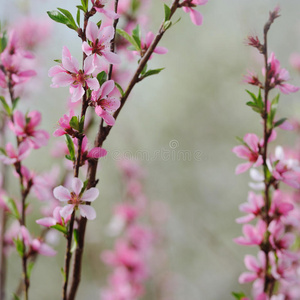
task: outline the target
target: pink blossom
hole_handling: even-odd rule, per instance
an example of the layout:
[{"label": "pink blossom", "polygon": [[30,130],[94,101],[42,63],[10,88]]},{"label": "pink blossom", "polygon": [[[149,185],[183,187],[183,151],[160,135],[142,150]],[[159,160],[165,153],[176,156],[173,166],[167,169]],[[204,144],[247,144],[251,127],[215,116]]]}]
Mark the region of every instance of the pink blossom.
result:
[{"label": "pink blossom", "polygon": [[285,196],[282,191],[278,190],[275,190],[273,196],[271,206],[269,212],[270,216],[271,216],[274,218],[281,218],[282,216],[286,216],[290,213],[289,212],[293,210],[294,206],[290,203],[285,201]]},{"label": "pink blossom", "polygon": [[32,239],[29,232],[25,226],[21,226],[20,231],[22,238],[27,248],[28,246],[29,250],[29,251],[33,251],[45,256],[54,256],[56,255],[56,251],[46,244],[41,242],[39,239]]},{"label": "pink blossom", "polygon": [[293,268],[292,261],[289,257],[285,256],[281,256],[277,258],[275,256],[274,252],[270,252],[269,257],[270,258],[271,272],[272,276],[277,280],[282,280],[282,279],[286,280],[290,282],[295,282],[297,278],[296,274],[296,270]]},{"label": "pink blossom", "polygon": [[49,135],[47,131],[35,128],[40,124],[41,120],[41,116],[40,112],[36,111],[32,111],[25,115],[20,111],[16,110],[13,115],[13,122],[9,122],[10,129],[14,132],[16,136],[20,137],[23,140],[27,140],[32,148],[37,149],[47,144],[49,137]]},{"label": "pink blossom", "polygon": [[48,227],[49,227],[53,226],[57,224],[65,226],[64,225],[64,223],[66,223],[69,221],[70,217],[70,215],[66,217],[66,218],[63,222],[60,212],[62,208],[58,206],[59,207],[55,207],[55,208],[53,211],[53,217],[48,217],[36,220],[36,223],[43,226]]},{"label": "pink blossom", "polygon": [[92,100],[91,105],[95,107],[95,111],[97,115],[103,118],[103,120],[108,124],[106,125],[112,126],[115,124],[115,120],[113,116],[111,114],[115,112],[120,106],[120,101],[115,97],[110,96],[110,95],[113,91],[115,87],[114,81],[113,80],[109,80],[104,83],[103,84],[99,90],[97,91],[92,92]]},{"label": "pink blossom", "polygon": [[261,145],[261,144],[257,135],[248,133],[250,134],[245,135],[244,139],[245,145],[236,146],[231,150],[239,157],[248,160],[249,162],[242,164],[238,165],[235,171],[236,175],[242,173],[246,171],[251,167],[254,166],[256,167],[262,165],[263,161],[262,157],[259,152]]},{"label": "pink blossom", "polygon": [[291,54],[290,58],[290,62],[291,66],[297,70],[298,71],[300,71],[300,54],[298,53],[295,53]]},{"label": "pink blossom", "polygon": [[185,12],[190,14],[191,21],[196,25],[200,26],[201,24],[202,26],[203,18],[203,17],[201,13],[194,9],[197,5],[204,5],[209,1],[207,0],[184,0],[181,5],[181,6],[184,11]]},{"label": "pink blossom", "polygon": [[74,210],[79,209],[81,216],[85,217],[90,220],[96,219],[96,212],[92,206],[86,204],[86,202],[92,202],[98,197],[99,193],[98,188],[91,188],[83,192],[82,193],[83,183],[79,178],[73,178],[72,183],[72,187],[73,191],[71,192],[65,187],[60,185],[53,190],[54,197],[60,201],[69,203],[60,210],[60,214],[65,220],[71,215]]},{"label": "pink blossom", "polygon": [[5,148],[6,152],[6,154],[0,154],[0,160],[2,160],[4,164],[14,164],[23,160],[29,155],[31,148],[28,142],[27,141],[23,141],[18,147],[16,151],[11,143],[7,143]]},{"label": "pink blossom", "polygon": [[57,137],[66,134],[72,135],[74,130],[73,129],[69,124],[73,116],[75,116],[74,111],[72,110],[70,110],[69,115],[65,114],[59,119],[58,124],[59,122],[59,127],[53,134],[53,136]]},{"label": "pink blossom", "polygon": [[[141,40],[141,49],[140,54],[142,58],[152,43],[155,37],[155,36],[151,31],[147,33],[145,41]],[[154,51],[152,52],[159,54],[166,54],[168,51],[168,49],[164,47],[158,46],[154,49]],[[137,51],[136,53],[138,53]]]},{"label": "pink blossom", "polygon": [[[284,82],[288,81],[290,78],[289,73],[287,70],[280,67],[280,62],[276,58],[274,53],[272,52],[269,57],[268,62],[270,66],[270,68],[267,75],[270,80],[271,86],[279,88],[282,93],[287,94],[295,92],[297,92],[300,88]],[[263,75],[265,76],[266,71],[263,68]]]},{"label": "pink blossom", "polygon": [[73,57],[67,47],[63,47],[62,56],[62,64],[52,67],[47,74],[52,77],[52,87],[66,86],[70,86],[71,100],[72,102],[76,102],[80,100],[84,94],[84,87],[88,87],[92,90],[99,90],[99,83],[97,79],[92,77],[95,67],[92,56],[87,57],[84,61],[84,65],[83,70],[79,70],[79,64],[76,58]]},{"label": "pink blossom", "polygon": [[91,0],[92,4],[93,4],[93,8],[95,8],[97,12],[104,14],[107,17],[111,19],[118,19],[120,16],[113,11],[112,10],[108,10],[104,9],[105,3],[106,5],[107,0]]},{"label": "pink blossom", "polygon": [[86,55],[93,55],[94,61],[95,66],[100,69],[101,66],[99,60],[99,56],[103,56],[108,63],[113,64],[117,64],[121,63],[119,56],[110,50],[110,42],[113,38],[115,33],[113,26],[107,26],[102,28],[98,28],[96,24],[90,21],[87,26],[86,33],[87,38],[91,43],[83,42],[82,49]]},{"label": "pink blossom", "polygon": [[241,284],[248,283],[254,281],[255,290],[255,294],[263,292],[264,281],[266,265],[266,255],[263,251],[259,251],[259,252],[256,259],[253,255],[246,255],[244,261],[245,265],[250,272],[245,272],[240,275],[239,279],[239,283]]},{"label": "pink blossom", "polygon": [[254,219],[259,215],[261,214],[261,210],[264,206],[264,199],[261,195],[257,195],[253,192],[249,192],[248,195],[248,202],[244,203],[239,206],[240,211],[247,213],[249,213],[245,216],[237,219],[237,223],[244,223],[249,222]]},{"label": "pink blossom", "polygon": [[245,82],[245,83],[257,86],[262,86],[262,84],[258,78],[258,76],[253,72],[248,70],[248,74],[243,76],[245,77],[244,78],[243,82]]},{"label": "pink blossom", "polygon": [[246,223],[243,227],[243,232],[244,236],[239,237],[234,239],[234,240],[237,244],[250,246],[259,245],[263,242],[265,233],[266,233],[267,227],[266,223],[262,220],[258,220],[256,226],[251,225]]}]

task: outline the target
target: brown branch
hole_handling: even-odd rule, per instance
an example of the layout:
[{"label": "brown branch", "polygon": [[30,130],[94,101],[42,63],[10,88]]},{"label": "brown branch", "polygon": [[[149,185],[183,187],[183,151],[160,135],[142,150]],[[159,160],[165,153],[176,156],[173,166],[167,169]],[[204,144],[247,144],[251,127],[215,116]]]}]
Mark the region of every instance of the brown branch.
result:
[{"label": "brown branch", "polygon": [[[78,229],[78,243],[76,248],[74,261],[73,270],[72,282],[69,294],[68,300],[74,300],[76,295],[77,290],[80,282],[81,277],[82,257],[84,249],[85,229],[86,229],[87,219],[82,217],[81,217],[79,222]],[[139,81],[139,77],[141,73],[157,45],[163,36],[166,31],[164,27],[164,22],[162,22],[158,32],[147,51],[140,61],[139,65],[128,86],[125,93],[120,99],[121,103],[120,107],[113,115],[116,120],[121,110],[125,104],[135,84]],[[98,161],[98,159],[89,160],[87,176],[88,180],[88,188],[93,187],[97,184],[96,176]],[[108,126],[105,127],[102,119],[95,141],[95,147],[101,147],[106,139],[112,127]],[[171,11],[170,18],[172,17],[178,7],[179,0],[174,0],[171,7]]]}]

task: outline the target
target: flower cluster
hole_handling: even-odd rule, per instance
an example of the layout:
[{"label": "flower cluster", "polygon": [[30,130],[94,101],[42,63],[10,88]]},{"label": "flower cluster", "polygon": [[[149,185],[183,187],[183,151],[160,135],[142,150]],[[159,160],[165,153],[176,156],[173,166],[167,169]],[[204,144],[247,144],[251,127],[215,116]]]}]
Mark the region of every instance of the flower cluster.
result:
[{"label": "flower cluster", "polygon": [[[257,37],[249,37],[249,44],[259,50],[265,57],[266,64],[263,69],[264,83],[260,82],[256,75],[251,74],[246,77],[246,82],[250,84],[255,85],[264,90],[264,100],[260,89],[257,96],[249,91],[252,101],[247,103],[262,119],[264,136],[260,138],[255,134],[246,134],[243,139],[239,139],[242,145],[234,147],[233,151],[237,156],[246,160],[248,162],[239,165],[236,169],[237,175],[250,169],[250,176],[255,181],[248,184],[255,190],[249,192],[247,202],[240,205],[240,209],[245,215],[237,219],[237,223],[243,224],[243,235],[233,240],[238,244],[248,246],[256,246],[260,248],[257,257],[250,255],[245,256],[245,265],[248,270],[240,275],[239,282],[243,284],[253,282],[252,295],[255,300],[300,299],[299,289],[295,289],[299,281],[299,261],[300,253],[294,243],[299,232],[299,221],[296,216],[299,216],[299,209],[296,198],[300,184],[300,163],[299,156],[295,151],[278,146],[275,149],[274,154],[269,152],[268,144],[275,140],[277,135],[275,129],[277,127],[290,130],[292,126],[286,119],[275,120],[279,99],[279,95],[269,102],[269,92],[274,88],[278,88],[283,93],[287,94],[298,91],[300,89],[286,82],[289,78],[288,72],[280,67],[280,63],[272,52],[268,57],[266,45],[262,45]],[[270,14],[270,18],[267,24],[271,24],[278,16],[278,8]],[[282,183],[297,190],[293,193],[284,191],[281,187]],[[243,294],[238,294],[237,299],[249,299]],[[264,32],[266,39],[267,31]]]}]

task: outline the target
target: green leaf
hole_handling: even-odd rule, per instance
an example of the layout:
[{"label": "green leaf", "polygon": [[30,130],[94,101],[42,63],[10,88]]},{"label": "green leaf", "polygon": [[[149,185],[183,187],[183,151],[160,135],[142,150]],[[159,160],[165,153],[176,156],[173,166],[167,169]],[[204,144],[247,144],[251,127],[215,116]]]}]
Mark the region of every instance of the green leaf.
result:
[{"label": "green leaf", "polygon": [[83,187],[80,192],[80,195],[82,195],[86,189],[88,184],[89,180],[85,180],[87,181],[84,181]]},{"label": "green leaf", "polygon": [[139,0],[132,0],[131,5],[132,12],[135,13],[139,8],[141,4],[141,1]]},{"label": "green leaf", "polygon": [[16,300],[20,300],[20,299],[14,292],[13,294],[13,299]]},{"label": "green leaf", "polygon": [[257,99],[255,95],[256,94],[254,94],[248,90],[245,91],[250,95],[254,102],[255,103],[257,104]]},{"label": "green leaf", "polygon": [[77,228],[76,230],[75,228],[73,232],[74,236],[74,242],[70,251],[72,253],[75,251],[78,244],[78,238],[79,236]]},{"label": "green leaf", "polygon": [[89,11],[88,10],[88,0],[81,0],[82,5],[85,12]]},{"label": "green leaf", "polygon": [[100,72],[97,76],[97,79],[100,85],[101,86],[107,79],[107,75],[105,71]]},{"label": "green leaf", "polygon": [[247,297],[246,296],[243,292],[238,293],[234,292],[232,292],[232,295],[236,298],[234,299],[241,300],[243,298]]},{"label": "green leaf", "polygon": [[139,25],[138,24],[132,32],[132,36],[134,40],[135,40],[139,47],[140,50],[141,48],[141,39],[140,41],[141,34]]},{"label": "green leaf", "polygon": [[72,159],[70,155],[65,155],[65,158],[72,161]]},{"label": "green leaf", "polygon": [[72,15],[68,10],[60,8],[57,8],[58,10],[66,16],[70,23],[71,27],[67,25],[69,27],[72,29],[76,30],[76,32],[78,28]]},{"label": "green leaf", "polygon": [[172,25],[172,21],[168,20],[166,21],[165,21],[163,26],[165,30],[169,29]]},{"label": "green leaf", "polygon": [[4,148],[0,147],[0,151],[3,155],[7,156],[6,150]]},{"label": "green leaf", "polygon": [[168,21],[170,18],[171,13],[171,9],[165,4],[164,5],[165,19],[165,21]]},{"label": "green leaf", "polygon": [[0,53],[2,53],[6,47],[7,45],[7,36],[5,30],[2,34],[2,38],[0,40]]},{"label": "green leaf", "polygon": [[12,215],[17,219],[21,218],[20,217],[19,210],[18,212],[17,206],[14,200],[13,199],[6,196],[3,196],[3,199],[5,203],[9,209]]},{"label": "green leaf", "polygon": [[20,99],[20,97],[16,97],[18,98],[15,98],[12,104],[12,111],[14,111]]},{"label": "green leaf", "polygon": [[165,69],[163,68],[159,68],[161,69],[152,69],[147,71],[143,76],[143,78],[154,75],[158,74],[163,70]]},{"label": "green leaf", "polygon": [[271,104],[270,115],[270,121],[272,125],[274,118],[276,114],[277,109],[279,101],[280,94],[279,94],[272,100]]},{"label": "green leaf", "polygon": [[63,277],[64,281],[66,281],[66,275],[63,268],[61,268],[61,273]]},{"label": "green leaf", "polygon": [[79,131],[79,125],[78,118],[77,116],[73,116],[70,121],[69,124],[72,128],[78,131]]},{"label": "green leaf", "polygon": [[137,51],[140,51],[141,50],[139,46],[133,37],[132,37],[125,31],[121,29],[117,29],[117,33],[127,40],[130,43],[134,46]]},{"label": "green leaf", "polygon": [[62,62],[62,60],[60,59],[56,59],[53,61],[61,64]]},{"label": "green leaf", "polygon": [[23,241],[18,238],[13,240],[15,244],[17,252],[22,258],[25,252],[25,247]]},{"label": "green leaf", "polygon": [[80,10],[78,7],[76,17],[77,24],[80,28]]},{"label": "green leaf", "polygon": [[274,127],[277,127],[284,123],[287,119],[288,118],[281,118],[281,119],[275,122]]},{"label": "green leaf", "polygon": [[32,270],[34,266],[34,262],[29,262],[27,268],[27,277],[30,278],[32,271]]},{"label": "green leaf", "polygon": [[70,155],[70,160],[75,161],[75,149],[73,141],[69,135],[68,134],[64,135],[66,136],[66,142]]},{"label": "green leaf", "polygon": [[83,115],[80,120],[79,123],[79,132],[82,133],[83,133],[84,125],[85,116]]},{"label": "green leaf", "polygon": [[65,234],[66,236],[67,234],[67,229],[63,226],[59,224],[54,225],[49,227],[52,228],[61,232]]},{"label": "green leaf", "polygon": [[73,18],[72,16],[72,18],[74,22],[74,24],[71,22],[70,21],[66,16],[61,13],[57,11],[53,10],[54,11],[48,11],[47,13],[51,19],[59,23],[65,24],[65,25],[74,30],[77,31],[77,27]]},{"label": "green leaf", "polygon": [[[143,75],[146,73],[147,69],[147,64],[145,64],[145,65],[141,72],[141,75],[144,77]],[[138,63],[140,62],[139,60]]]},{"label": "green leaf", "polygon": [[83,6],[81,5],[77,5],[76,7],[80,10],[83,10],[81,11],[86,12]]},{"label": "green leaf", "polygon": [[11,109],[7,103],[4,97],[2,96],[0,96],[0,100],[2,103],[4,109],[9,116],[11,115]]},{"label": "green leaf", "polygon": [[124,96],[124,92],[121,86],[116,82],[115,81],[115,85],[118,89],[122,97]]}]

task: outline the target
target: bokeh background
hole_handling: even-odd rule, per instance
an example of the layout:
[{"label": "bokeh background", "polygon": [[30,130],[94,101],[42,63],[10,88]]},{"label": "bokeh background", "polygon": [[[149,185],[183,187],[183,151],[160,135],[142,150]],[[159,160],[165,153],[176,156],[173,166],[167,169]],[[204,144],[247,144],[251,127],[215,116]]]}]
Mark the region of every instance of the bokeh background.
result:
[{"label": "bokeh background", "polygon": [[[87,244],[83,266],[82,282],[77,299],[99,299],[99,291],[105,283],[104,275],[107,270],[99,258],[100,251],[109,245],[104,229],[110,219],[113,205],[119,201],[122,194],[122,186],[116,162],[122,156],[142,158],[136,153],[147,153],[140,162],[147,173],[145,188],[150,201],[162,201],[169,206],[169,217],[163,229],[166,233],[167,239],[165,252],[168,258],[168,272],[174,275],[171,287],[174,291],[174,300],[201,300],[232,299],[231,291],[248,291],[249,287],[238,285],[237,278],[244,269],[243,258],[246,253],[257,251],[233,244],[232,239],[241,234],[241,226],[234,221],[240,214],[237,206],[247,199],[249,177],[247,173],[239,176],[234,175],[235,166],[241,162],[230,150],[237,144],[235,136],[243,137],[245,133],[252,132],[260,135],[262,131],[258,116],[244,104],[250,99],[244,91],[247,87],[241,80],[247,69],[261,71],[260,56],[244,44],[248,34],[256,34],[262,38],[262,29],[270,11],[279,3],[282,15],[272,27],[269,36],[269,50],[274,51],[284,67],[289,69],[293,84],[300,85],[300,75],[289,66],[290,53],[300,52],[300,4],[298,0],[281,1],[265,0],[240,0],[218,1],[210,0],[207,5],[198,8],[204,16],[204,23],[201,27],[193,26],[188,15],[180,11],[181,21],[168,31],[160,44],[170,49],[167,55],[152,57],[151,67],[166,67],[163,72],[144,81],[137,85],[104,146],[109,152],[108,158],[102,160],[99,174],[101,197],[94,203],[99,217],[88,225]],[[31,86],[33,94],[23,107],[40,109],[43,114],[43,127],[54,131],[58,119],[65,111],[65,105],[68,89],[51,89],[47,71],[53,64],[53,60],[61,57],[62,45],[68,46],[74,56],[80,57],[80,42],[75,33],[60,24],[53,24],[52,29],[53,36],[39,54],[39,82]],[[63,251],[54,258],[40,257],[32,275],[31,299],[59,299],[61,280],[60,269],[63,263]],[[0,19],[9,23],[17,22],[23,12],[39,17],[48,18],[46,11],[61,7],[66,8],[75,13],[74,7],[81,1],[35,0],[30,1],[0,0]],[[28,159],[28,164],[37,171],[47,170],[57,162],[48,158],[48,154],[56,139],[52,137],[48,148],[37,151],[35,156]],[[300,118],[299,94],[281,97],[279,115]],[[151,24],[149,30],[156,31],[163,17],[163,1],[155,0],[152,4],[150,14]],[[17,255],[13,255],[9,262],[8,290],[13,291],[21,270]],[[277,143],[293,144],[295,133],[279,131]],[[189,153],[190,157],[185,159],[177,153]],[[147,299],[156,300],[151,294]],[[31,226],[36,226],[32,220]]]}]

